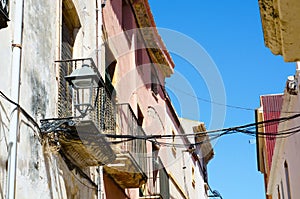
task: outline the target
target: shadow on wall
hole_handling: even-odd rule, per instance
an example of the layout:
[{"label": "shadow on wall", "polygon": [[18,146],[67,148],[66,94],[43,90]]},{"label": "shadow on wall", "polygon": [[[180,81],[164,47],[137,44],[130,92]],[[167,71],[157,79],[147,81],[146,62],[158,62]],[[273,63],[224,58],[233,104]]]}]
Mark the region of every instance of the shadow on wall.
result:
[{"label": "shadow on wall", "polygon": [[48,94],[47,94],[45,85],[41,82],[36,72],[32,72],[30,76],[31,85],[32,90],[31,105],[31,110],[35,117],[44,118],[46,114],[46,109],[48,105],[49,101],[48,98]]},{"label": "shadow on wall", "polygon": [[0,101],[0,149],[1,153],[0,162],[0,198],[3,199],[5,198],[5,188],[4,184],[6,180],[7,164],[7,154],[9,149],[7,133],[9,129],[8,127],[9,123],[9,116],[7,112],[6,111],[4,104]]}]

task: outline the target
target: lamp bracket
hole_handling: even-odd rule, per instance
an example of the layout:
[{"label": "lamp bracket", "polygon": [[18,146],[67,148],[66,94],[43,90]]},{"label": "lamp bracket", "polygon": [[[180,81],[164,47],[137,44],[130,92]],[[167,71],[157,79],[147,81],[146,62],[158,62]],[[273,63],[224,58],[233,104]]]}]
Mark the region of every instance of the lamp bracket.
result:
[{"label": "lamp bracket", "polygon": [[68,131],[68,128],[63,127],[66,126],[63,124],[67,124],[67,126],[74,126],[76,123],[77,122],[73,119],[79,119],[79,117],[71,117],[69,118],[55,118],[40,120],[41,124],[41,126],[40,128],[43,135],[48,134],[54,132],[64,131]]}]

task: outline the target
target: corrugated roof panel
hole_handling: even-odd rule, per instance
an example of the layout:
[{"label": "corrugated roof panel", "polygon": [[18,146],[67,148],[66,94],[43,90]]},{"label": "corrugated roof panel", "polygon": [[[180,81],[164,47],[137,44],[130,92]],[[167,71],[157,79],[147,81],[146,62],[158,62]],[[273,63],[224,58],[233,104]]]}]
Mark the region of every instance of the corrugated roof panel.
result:
[{"label": "corrugated roof panel", "polygon": [[[283,96],[284,95],[281,94],[277,95],[270,95],[262,96],[261,99],[261,104],[263,108],[263,119],[264,121],[269,120],[280,118],[280,116],[283,100]],[[267,157],[268,169],[270,172],[275,145],[276,140],[275,136],[269,135],[267,135],[265,139],[266,139],[266,147]],[[272,123],[268,123],[264,125],[264,132],[270,134],[277,134],[278,130],[278,126],[279,122],[274,122]]]}]

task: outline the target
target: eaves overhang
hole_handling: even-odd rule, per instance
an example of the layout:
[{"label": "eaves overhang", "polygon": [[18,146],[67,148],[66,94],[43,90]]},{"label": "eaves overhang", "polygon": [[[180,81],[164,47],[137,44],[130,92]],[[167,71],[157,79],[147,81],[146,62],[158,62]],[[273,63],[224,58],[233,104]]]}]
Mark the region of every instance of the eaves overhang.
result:
[{"label": "eaves overhang", "polygon": [[299,33],[300,29],[300,25],[299,21],[300,17],[300,1],[296,0],[283,0],[279,1],[271,0],[259,0],[259,6],[264,36],[264,41],[266,46],[270,49],[273,54],[278,55],[282,55],[286,62],[294,62],[300,60],[300,55],[299,51],[300,47],[300,37]]},{"label": "eaves overhang", "polygon": [[193,127],[193,131],[195,134],[195,142],[198,143],[203,143],[201,144],[200,144],[200,148],[205,164],[208,164],[211,159],[213,159],[214,155],[214,151],[211,144],[210,139],[207,133],[206,132],[206,128],[204,124],[205,123],[200,123],[200,125]]},{"label": "eaves overhang", "polygon": [[156,23],[155,25],[154,19],[149,6],[148,0],[130,0],[135,16],[143,37],[147,48],[149,54],[154,63],[156,63],[164,75],[165,77],[169,77],[174,73],[173,69],[175,65],[165,45],[156,28]]}]

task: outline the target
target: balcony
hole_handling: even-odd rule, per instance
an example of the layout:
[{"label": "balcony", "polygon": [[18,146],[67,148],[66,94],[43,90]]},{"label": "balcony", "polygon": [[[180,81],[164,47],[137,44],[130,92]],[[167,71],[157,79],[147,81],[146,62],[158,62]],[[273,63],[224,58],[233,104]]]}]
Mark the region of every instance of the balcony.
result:
[{"label": "balcony", "polygon": [[147,176],[149,177],[144,195],[139,197],[139,199],[169,199],[170,197],[169,182],[169,177],[167,172],[165,169],[163,164],[161,160],[158,156],[154,157],[149,157],[148,166],[148,168],[152,168],[153,169],[148,169]]},{"label": "balcony", "polygon": [[7,23],[9,20],[8,15],[9,17],[9,1],[7,0],[6,1],[2,0],[0,3],[0,29],[5,28],[8,26]]},{"label": "balcony", "polygon": [[[122,188],[138,188],[147,182],[147,177],[145,173],[147,169],[146,146],[146,141],[140,139],[128,140],[128,138],[119,138],[114,140],[115,143],[117,143],[114,149],[116,154],[116,158],[114,162],[105,166],[104,167],[105,172],[109,174]],[[140,125],[138,125],[138,121],[132,109],[129,104],[120,104],[116,106],[116,129],[117,135],[145,136],[145,133]]]},{"label": "balcony", "polygon": [[98,71],[92,59],[88,58],[89,59],[77,59],[56,61],[56,67],[58,70],[58,101],[57,106],[58,114],[58,118],[54,118],[41,120],[42,132],[48,140],[49,145],[57,148],[71,163],[83,168],[90,166],[96,166],[110,163],[115,160],[116,156],[109,142],[104,134],[115,134],[115,127],[116,122],[113,101],[110,94],[105,85],[103,80],[100,81],[101,87],[95,89],[91,96],[93,99],[95,105],[92,109],[86,116],[82,118],[76,106],[79,106],[78,100],[77,95],[70,85],[66,82],[65,77],[80,66],[87,63],[95,72]]}]

